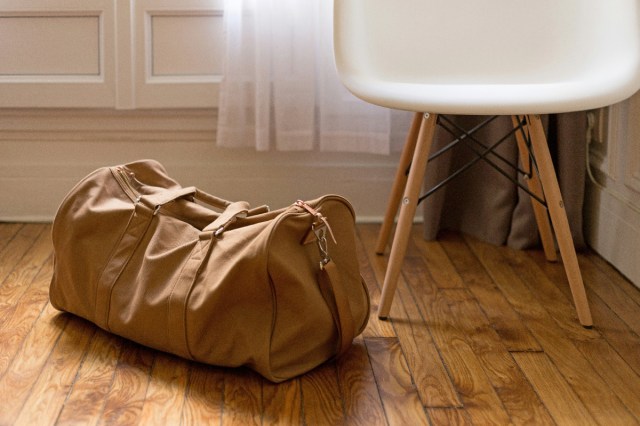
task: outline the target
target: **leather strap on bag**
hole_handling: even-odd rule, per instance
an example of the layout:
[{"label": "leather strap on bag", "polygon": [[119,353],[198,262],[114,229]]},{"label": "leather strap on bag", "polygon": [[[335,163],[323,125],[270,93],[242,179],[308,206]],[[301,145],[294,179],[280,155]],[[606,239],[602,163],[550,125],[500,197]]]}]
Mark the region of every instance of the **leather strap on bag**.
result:
[{"label": "leather strap on bag", "polygon": [[160,192],[153,194],[143,196],[141,200],[145,200],[148,205],[152,208],[160,207],[168,203],[177,199],[182,198],[186,196],[192,196],[196,193],[197,189],[192,186],[189,187],[170,189]]},{"label": "leather strap on bag", "polygon": [[248,202],[241,201],[230,204],[215,221],[205,227],[203,231],[215,231],[215,235],[218,236],[239,217],[245,217],[248,215],[250,207]]},{"label": "leather strap on bag", "polygon": [[233,203],[233,202],[215,196],[205,192],[199,189],[196,189],[194,196],[195,199],[200,201],[208,205],[216,208],[223,209]]},{"label": "leather strap on bag", "polygon": [[355,336],[355,325],[348,298],[343,286],[337,265],[330,259],[326,237],[327,231],[335,244],[337,243],[326,217],[320,212],[302,200],[298,200],[294,205],[303,208],[314,218],[309,232],[301,244],[306,244],[313,240],[317,242],[321,259],[319,264],[320,268],[318,279],[319,286],[324,299],[331,311],[338,334],[338,347],[336,353],[337,358],[348,350]]},{"label": "leather strap on bag", "polygon": [[148,204],[154,207],[163,205],[180,198],[190,196],[210,206],[220,209],[225,209],[234,202],[216,197],[201,190],[193,186],[179,188],[170,189],[157,193],[144,196],[142,197],[147,200]]},{"label": "leather strap on bag", "polygon": [[[141,199],[152,209],[157,210],[166,204],[175,200],[189,196],[207,205],[225,211],[219,216],[224,218],[215,222],[225,224],[225,229],[233,220],[233,218],[244,216],[250,216],[270,211],[269,207],[265,205],[251,208],[248,202],[243,201],[233,202],[209,194],[195,187],[191,186],[187,187],[170,189],[158,193],[142,196]],[[209,231],[213,226],[213,224],[206,227]],[[216,229],[220,227],[219,225],[212,229]]]},{"label": "leather strap on bag", "polygon": [[328,261],[321,270],[319,274],[318,280],[321,292],[331,311],[338,333],[338,347],[336,353],[336,358],[345,353],[350,347],[355,336],[355,330],[354,321],[349,304],[348,298],[341,281],[338,268],[333,261]]}]

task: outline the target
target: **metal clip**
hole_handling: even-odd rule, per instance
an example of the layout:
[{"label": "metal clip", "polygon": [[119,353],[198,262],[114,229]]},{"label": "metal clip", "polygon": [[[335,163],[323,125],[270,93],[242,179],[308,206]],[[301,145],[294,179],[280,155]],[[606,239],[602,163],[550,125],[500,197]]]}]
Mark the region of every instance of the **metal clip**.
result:
[{"label": "metal clip", "polygon": [[311,207],[305,202],[301,200],[297,200],[295,205],[303,208],[314,217],[314,221],[312,222],[311,229],[315,236],[315,238],[320,254],[321,259],[319,263],[321,271],[331,260],[328,250],[327,231],[336,245],[337,243],[332,230],[325,216],[320,212]]},{"label": "metal clip", "polygon": [[331,237],[334,243],[337,244],[333,231],[327,220],[325,216],[323,216],[321,212],[317,211],[310,206],[305,202],[301,200],[297,200],[294,205],[304,208],[308,212],[313,215],[315,219],[311,227],[325,226],[328,230]]},{"label": "metal clip", "polygon": [[327,227],[323,224],[319,226],[313,225],[312,229],[316,237],[316,240],[320,255],[321,259],[319,263],[320,269],[323,270],[325,265],[329,263],[331,259],[328,252],[328,245],[327,241],[326,236]]}]

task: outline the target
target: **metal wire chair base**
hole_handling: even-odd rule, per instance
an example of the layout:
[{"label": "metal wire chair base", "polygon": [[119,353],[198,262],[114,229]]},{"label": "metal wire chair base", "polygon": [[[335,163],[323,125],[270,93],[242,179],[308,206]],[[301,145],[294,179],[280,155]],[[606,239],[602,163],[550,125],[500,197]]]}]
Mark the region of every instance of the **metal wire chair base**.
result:
[{"label": "metal wire chair base", "polygon": [[[425,194],[419,197],[418,202],[419,204],[439,189],[468,170],[475,164],[482,160],[523,190],[546,208],[546,201],[535,194],[517,178],[520,174],[526,179],[530,179],[533,168],[537,168],[535,157],[532,150],[530,137],[526,129],[526,123],[523,116],[518,118],[519,124],[489,146],[477,139],[474,135],[495,120],[499,115],[488,116],[480,123],[468,130],[461,127],[445,115],[438,115],[437,125],[456,138],[450,143],[430,155],[428,161],[433,160],[460,144],[472,151],[476,155],[473,159],[462,166],[428,190]],[[529,165],[525,169],[521,168],[517,162],[513,162],[494,151],[517,132],[520,132],[527,148]],[[512,173],[508,173],[506,169],[516,171],[516,178],[514,178]],[[411,166],[406,171],[407,176]]]}]

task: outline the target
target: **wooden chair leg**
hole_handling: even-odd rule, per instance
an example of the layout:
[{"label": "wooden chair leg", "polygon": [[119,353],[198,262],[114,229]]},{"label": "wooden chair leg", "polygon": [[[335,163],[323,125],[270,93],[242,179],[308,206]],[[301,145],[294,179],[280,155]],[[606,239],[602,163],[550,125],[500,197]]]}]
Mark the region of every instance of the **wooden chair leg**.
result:
[{"label": "wooden chair leg", "polygon": [[436,114],[424,114],[421,120],[421,125],[406,186],[402,199],[397,227],[391,248],[391,251],[383,286],[378,315],[382,319],[387,318],[390,310],[409,239],[414,218],[418,203],[419,194],[423,184],[429,154],[433,139],[437,118]]},{"label": "wooden chair leg", "polygon": [[527,115],[527,121],[542,186],[549,213],[560,251],[561,256],[574,301],[580,323],[585,327],[589,327],[593,324],[590,310],[570,230],[569,225],[560,191],[541,120],[538,115]]},{"label": "wooden chair leg", "polygon": [[[531,201],[545,256],[548,261],[556,262],[558,259],[552,231],[547,210],[535,198],[531,197]],[[531,192],[540,199],[544,199],[544,197],[537,170],[530,168],[529,149],[527,148],[524,136],[520,131],[516,131],[516,139],[519,151],[520,159],[523,168],[529,175],[527,182],[528,187]],[[520,117],[513,115],[512,120],[514,127],[520,126]],[[526,126],[524,131],[528,132]]]},{"label": "wooden chair leg", "polygon": [[423,113],[415,113],[401,156],[391,192],[383,222],[380,230],[375,248],[375,253],[379,255],[383,254],[388,243],[391,232],[407,181],[408,177],[406,171],[410,167],[413,157],[422,121]]}]

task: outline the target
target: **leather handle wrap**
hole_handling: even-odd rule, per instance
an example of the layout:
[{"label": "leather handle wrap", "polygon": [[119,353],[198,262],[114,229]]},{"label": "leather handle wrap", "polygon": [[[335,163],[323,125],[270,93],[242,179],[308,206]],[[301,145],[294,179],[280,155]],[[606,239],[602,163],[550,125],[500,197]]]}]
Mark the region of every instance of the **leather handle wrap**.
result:
[{"label": "leather handle wrap", "polygon": [[153,194],[141,196],[143,200],[145,200],[150,207],[153,208],[164,205],[168,203],[177,199],[182,198],[186,196],[193,196],[196,192],[196,188],[192,186],[189,187],[170,189]]},{"label": "leather handle wrap", "polygon": [[148,200],[148,204],[154,207],[157,206],[161,206],[177,199],[190,196],[212,207],[222,210],[235,203],[230,201],[214,196],[199,189],[193,186],[170,189],[157,193],[143,196],[144,199]]},{"label": "leather handle wrap", "polygon": [[239,201],[240,202],[231,203],[215,221],[205,227],[203,231],[215,231],[217,236],[239,217],[247,216],[249,211],[250,206],[247,202]]},{"label": "leather handle wrap", "polygon": [[215,196],[203,191],[197,188],[194,195],[194,198],[208,205],[216,208],[223,209],[227,207],[233,203],[232,201],[226,200]]}]

